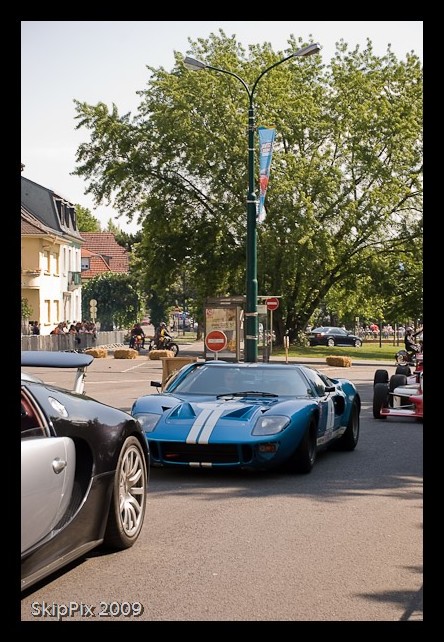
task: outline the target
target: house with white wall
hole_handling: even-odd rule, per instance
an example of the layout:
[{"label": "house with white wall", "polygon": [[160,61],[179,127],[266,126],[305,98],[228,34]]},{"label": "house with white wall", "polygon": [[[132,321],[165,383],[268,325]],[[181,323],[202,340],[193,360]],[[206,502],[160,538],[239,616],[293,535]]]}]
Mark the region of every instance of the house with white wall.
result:
[{"label": "house with white wall", "polygon": [[21,181],[21,297],[26,299],[32,310],[31,320],[39,321],[41,334],[48,334],[61,321],[71,322],[81,320],[81,248],[84,241],[77,227],[75,205],[63,196],[22,176]]}]

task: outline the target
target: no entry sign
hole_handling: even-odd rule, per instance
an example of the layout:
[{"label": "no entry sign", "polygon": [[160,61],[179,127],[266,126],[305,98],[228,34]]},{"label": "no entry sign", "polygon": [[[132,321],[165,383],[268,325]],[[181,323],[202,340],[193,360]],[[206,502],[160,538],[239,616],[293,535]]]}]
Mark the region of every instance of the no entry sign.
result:
[{"label": "no entry sign", "polygon": [[278,298],[274,297],[271,297],[266,300],[266,304],[267,308],[269,311],[273,311],[277,309],[279,306],[279,302]]},{"label": "no entry sign", "polygon": [[225,349],[227,345],[227,337],[223,331],[215,330],[208,333],[205,338],[205,344],[208,350],[215,352],[218,352]]}]

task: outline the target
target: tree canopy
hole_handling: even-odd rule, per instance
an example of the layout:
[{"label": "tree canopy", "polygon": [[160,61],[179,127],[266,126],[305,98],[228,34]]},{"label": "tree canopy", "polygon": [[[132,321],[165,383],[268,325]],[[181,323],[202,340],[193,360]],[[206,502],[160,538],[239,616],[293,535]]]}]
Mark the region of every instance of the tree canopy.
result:
[{"label": "tree canopy", "polygon": [[95,217],[93,215],[89,209],[82,206],[76,203],[75,209],[76,213],[77,227],[80,232],[100,232],[101,230],[100,221]]},{"label": "tree canopy", "polygon": [[134,286],[133,280],[129,275],[120,273],[106,272],[87,281],[82,287],[82,318],[90,319],[90,300],[94,298],[97,302],[97,313],[100,320],[102,332],[113,330],[115,325],[118,328],[128,328],[140,319],[141,303],[139,294]]},{"label": "tree canopy", "polygon": [[[266,202],[266,219],[258,228],[258,287],[260,295],[283,295],[276,316],[279,341],[285,327],[300,331],[328,299],[340,309],[354,304],[353,317],[377,302],[384,318],[398,305],[420,317],[422,302],[422,65],[413,52],[398,61],[389,46],[384,57],[375,56],[369,39],[364,49],[339,42],[330,64],[324,64],[321,55],[292,59],[266,73],[256,87],[254,105],[257,126],[271,126],[277,129]],[[190,72],[183,65],[184,55],[176,52],[173,70],[148,67],[147,87],[139,91],[141,101],[136,115],[120,115],[116,106],[91,105],[75,100],[77,127],[89,131],[89,141],[78,146],[76,174],[85,178],[96,203],[111,202],[121,214],[142,224],[142,238],[135,248],[141,283],[147,292],[155,292],[158,297],[180,279],[185,261],[197,303],[209,296],[245,294],[248,96],[242,83],[228,74],[210,70]],[[209,65],[235,73],[251,88],[261,72],[307,43],[290,35],[287,50],[274,52],[269,43],[248,46],[248,50],[222,31],[190,43],[189,55]],[[416,255],[411,259],[411,247],[416,246]],[[407,293],[413,294],[407,307]]]}]

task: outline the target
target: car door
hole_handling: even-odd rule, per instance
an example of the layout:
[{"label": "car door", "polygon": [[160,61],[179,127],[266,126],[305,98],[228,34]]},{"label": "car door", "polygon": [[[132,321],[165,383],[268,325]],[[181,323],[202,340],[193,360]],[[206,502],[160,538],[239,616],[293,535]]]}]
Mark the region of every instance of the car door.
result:
[{"label": "car door", "polygon": [[309,381],[313,392],[318,401],[319,415],[317,441],[318,445],[324,444],[331,440],[335,432],[340,426],[340,417],[337,416],[335,410],[335,394],[331,392],[326,392],[328,380],[324,381],[320,374],[310,368],[306,368],[304,373]]},{"label": "car door", "polygon": [[21,446],[21,549],[22,553],[47,536],[56,526],[66,511],[72,495],[75,472],[75,447],[73,441],[69,438],[65,437],[37,436],[27,436],[27,430],[22,433]]},{"label": "car door", "polygon": [[351,341],[349,340],[347,331],[346,331],[341,328],[334,328],[334,332],[335,340],[336,344],[340,346],[340,345],[344,346],[345,345],[350,345]]}]

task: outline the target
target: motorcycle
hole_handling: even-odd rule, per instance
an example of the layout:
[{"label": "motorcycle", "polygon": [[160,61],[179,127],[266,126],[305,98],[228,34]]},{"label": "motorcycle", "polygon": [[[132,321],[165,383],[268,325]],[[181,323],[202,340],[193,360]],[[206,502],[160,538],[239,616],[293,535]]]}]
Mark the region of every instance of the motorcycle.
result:
[{"label": "motorcycle", "polygon": [[423,350],[421,345],[421,352],[409,352],[404,349],[398,351],[395,356],[396,366],[396,374],[402,374],[408,376],[412,375],[411,367],[415,368],[413,374],[418,375],[423,369]]},{"label": "motorcycle", "polygon": [[179,352],[179,347],[177,343],[175,343],[171,337],[164,337],[163,341],[158,344],[157,343],[154,338],[150,340],[149,346],[148,347],[148,351],[155,350],[168,350],[172,352],[175,357]]},{"label": "motorcycle", "polygon": [[133,344],[132,348],[138,351],[139,353],[142,348],[143,344],[143,339],[142,335],[136,335],[134,338]]}]

